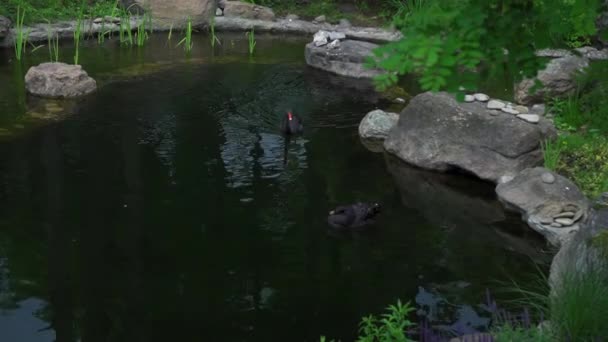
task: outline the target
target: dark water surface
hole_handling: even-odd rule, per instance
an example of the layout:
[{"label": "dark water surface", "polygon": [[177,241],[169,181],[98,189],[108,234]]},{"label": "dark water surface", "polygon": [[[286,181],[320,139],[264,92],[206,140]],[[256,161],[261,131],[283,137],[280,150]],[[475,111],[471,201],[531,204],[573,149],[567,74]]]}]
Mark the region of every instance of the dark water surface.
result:
[{"label": "dark water surface", "polygon": [[[369,88],[307,68],[303,62],[303,39],[258,39],[258,55],[249,59],[243,35],[226,36],[222,45],[212,52],[205,37],[199,35],[189,59],[181,48],[168,48],[165,37],[155,36],[144,49],[118,47],[114,41],[97,48],[94,44],[80,51],[83,66],[102,86],[96,94],[70,105],[72,114],[63,120],[44,124],[31,119],[32,101],[23,94],[21,78],[28,66],[48,59],[41,48],[18,67],[6,50],[0,60],[0,125],[3,136],[0,149],[0,341],[316,341],[320,335],[352,341],[361,316],[379,312],[398,299],[416,301],[437,320],[484,323],[471,309],[483,300],[484,289],[496,287],[496,281],[522,280],[536,272],[531,259],[540,258],[537,247],[517,217],[506,215],[494,197],[492,187],[461,176],[438,175],[409,168],[381,154],[368,151],[357,138],[357,124],[367,111],[386,105]],[[327,211],[336,205],[360,200],[383,202],[384,211],[370,231],[349,235],[329,234],[326,222]],[[280,114],[291,108],[305,119],[305,135],[286,143],[276,130]],[[437,312],[437,298],[444,298],[447,307]],[[71,48],[64,48],[62,59],[71,60]]]}]

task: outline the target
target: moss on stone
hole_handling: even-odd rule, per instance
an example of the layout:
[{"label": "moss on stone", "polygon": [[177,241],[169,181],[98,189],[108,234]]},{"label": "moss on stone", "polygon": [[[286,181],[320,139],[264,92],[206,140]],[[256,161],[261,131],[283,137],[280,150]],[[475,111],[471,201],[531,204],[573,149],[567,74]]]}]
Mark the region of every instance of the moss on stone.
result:
[{"label": "moss on stone", "polygon": [[599,249],[603,254],[604,256],[608,258],[608,227],[605,227],[603,231],[602,231],[591,239],[591,245],[595,248]]}]

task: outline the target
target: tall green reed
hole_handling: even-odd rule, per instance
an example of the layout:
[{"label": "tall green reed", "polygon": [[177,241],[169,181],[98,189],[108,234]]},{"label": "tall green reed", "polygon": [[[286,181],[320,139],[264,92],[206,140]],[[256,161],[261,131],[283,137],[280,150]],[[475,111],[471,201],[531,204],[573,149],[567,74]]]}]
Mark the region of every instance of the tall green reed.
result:
[{"label": "tall green reed", "polygon": [[192,39],[192,22],[191,18],[188,18],[185,33],[185,37],[176,45],[178,46],[184,44],[184,48],[187,52],[191,51],[193,46]]},{"label": "tall green reed", "polygon": [[137,30],[136,34],[135,39],[137,46],[142,46],[146,43],[144,42],[149,38],[148,29],[149,28],[151,28],[151,17],[148,13],[147,10],[144,14],[142,19],[138,22],[137,26]]},{"label": "tall green reed", "polygon": [[122,44],[129,45],[133,45],[133,37],[131,31],[131,17],[128,11],[126,11],[126,10],[122,12],[121,17],[119,35],[120,43]]},{"label": "tall green reed", "polygon": [[77,21],[74,33],[73,32],[74,40],[74,45],[75,49],[74,54],[74,64],[78,65],[79,61],[79,51],[80,43],[83,38],[83,11],[81,8]]},{"label": "tall green reed", "polygon": [[215,33],[215,21],[214,17],[212,17],[210,25],[210,36],[212,49],[214,47],[216,42],[219,44],[221,44],[218,38]]},{"label": "tall green reed", "polygon": [[17,8],[17,19],[15,24],[16,34],[14,41],[15,55],[16,59],[20,61],[26,48],[26,44],[27,44],[30,31],[29,30],[24,30],[25,9],[22,10],[20,5]]},{"label": "tall green reed", "polygon": [[[59,58],[59,34],[57,33],[53,36],[52,30],[48,29],[47,30],[47,42],[49,54],[50,61],[53,62],[58,62]],[[46,20],[49,24],[50,26],[50,21]]]},{"label": "tall green reed", "polygon": [[249,54],[252,56],[255,50],[256,44],[254,32],[254,28],[251,28],[253,29],[249,32],[246,32],[246,34],[248,38],[248,46]]}]

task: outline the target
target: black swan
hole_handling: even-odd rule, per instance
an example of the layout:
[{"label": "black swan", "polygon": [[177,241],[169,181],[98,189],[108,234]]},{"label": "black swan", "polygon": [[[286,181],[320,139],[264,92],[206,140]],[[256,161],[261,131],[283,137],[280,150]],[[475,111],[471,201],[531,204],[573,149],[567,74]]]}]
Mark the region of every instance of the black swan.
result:
[{"label": "black swan", "polygon": [[217,7],[221,10],[222,14],[222,16],[224,16],[225,2],[225,0],[218,0],[217,3]]},{"label": "black swan", "polygon": [[328,221],[329,225],[335,228],[343,229],[346,228],[356,228],[373,222],[373,218],[380,212],[381,205],[377,203],[358,203],[344,206],[340,206],[329,212]]},{"label": "black swan", "polygon": [[283,118],[283,120],[281,123],[280,129],[283,134],[290,135],[298,134],[303,132],[303,126],[302,121],[299,117],[295,115],[288,111]]}]

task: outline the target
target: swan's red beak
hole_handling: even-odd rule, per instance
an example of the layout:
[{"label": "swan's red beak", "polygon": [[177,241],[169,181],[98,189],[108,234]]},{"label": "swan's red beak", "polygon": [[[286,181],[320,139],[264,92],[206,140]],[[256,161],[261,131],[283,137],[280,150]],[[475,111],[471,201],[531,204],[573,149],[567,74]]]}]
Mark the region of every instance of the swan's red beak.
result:
[{"label": "swan's red beak", "polygon": [[288,120],[290,120],[290,122],[293,118],[293,116],[291,112],[286,113],[288,114]]}]

